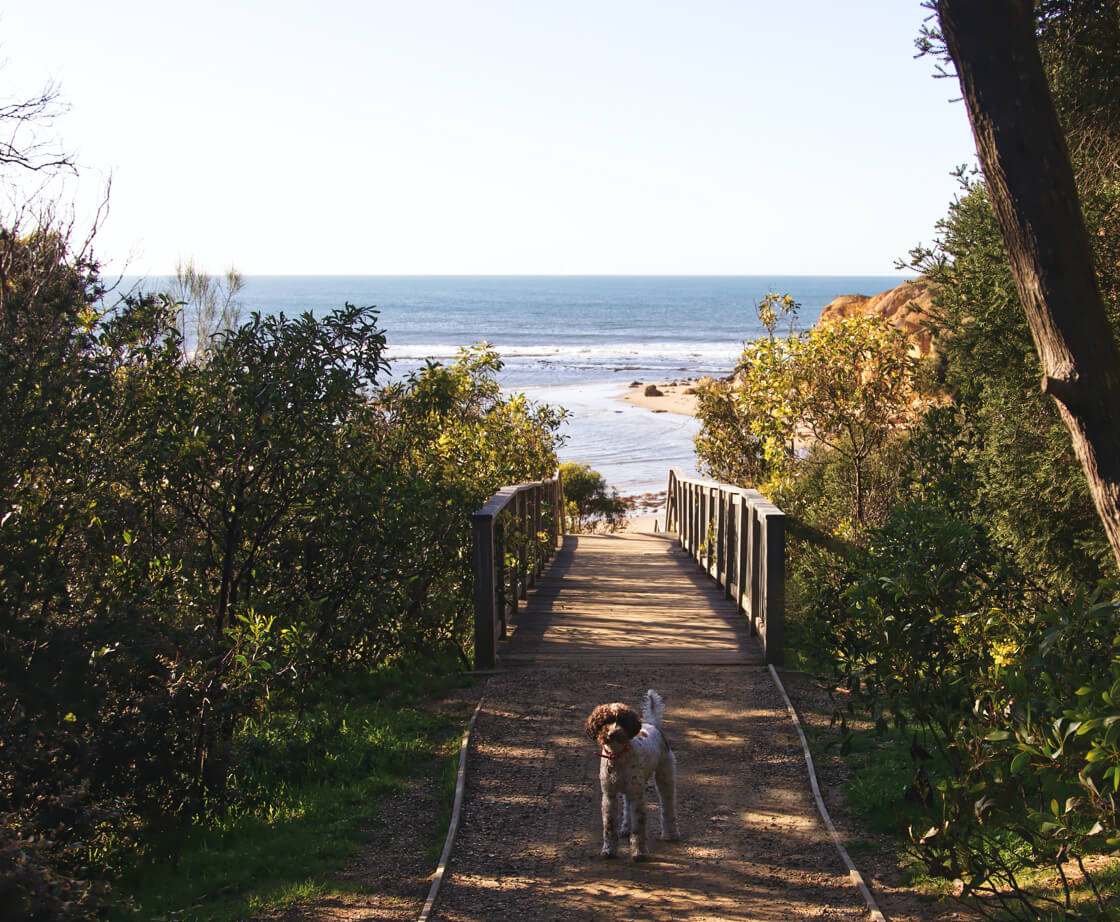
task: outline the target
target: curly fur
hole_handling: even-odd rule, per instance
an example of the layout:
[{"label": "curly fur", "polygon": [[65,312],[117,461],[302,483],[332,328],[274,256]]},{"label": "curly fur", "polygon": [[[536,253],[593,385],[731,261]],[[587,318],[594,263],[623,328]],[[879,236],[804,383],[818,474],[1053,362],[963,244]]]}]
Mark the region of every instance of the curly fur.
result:
[{"label": "curly fur", "polygon": [[661,803],[661,839],[676,840],[679,836],[676,813],[675,757],[661,729],[664,712],[664,701],[656,691],[649,689],[641,702],[641,715],[619,702],[597,706],[586,720],[585,734],[600,745],[603,837],[601,856],[607,858],[617,856],[619,836],[629,834],[632,859],[642,860],[648,857],[647,833],[646,785],[652,775]]}]

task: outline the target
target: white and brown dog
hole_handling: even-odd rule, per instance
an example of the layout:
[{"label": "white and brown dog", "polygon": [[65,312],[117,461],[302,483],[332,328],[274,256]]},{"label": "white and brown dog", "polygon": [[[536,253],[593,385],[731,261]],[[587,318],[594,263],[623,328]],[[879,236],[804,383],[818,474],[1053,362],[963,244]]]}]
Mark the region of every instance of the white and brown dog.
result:
[{"label": "white and brown dog", "polygon": [[[650,688],[642,700],[641,715],[621,702],[597,706],[586,721],[585,734],[600,745],[603,841],[601,856],[608,859],[617,855],[619,836],[629,833],[632,860],[645,860],[648,856],[646,837],[647,827],[646,784],[653,775],[661,804],[661,840],[679,839],[676,811],[676,767],[674,755],[661,729],[665,703],[657,692]],[[622,807],[620,823],[620,799]]]}]

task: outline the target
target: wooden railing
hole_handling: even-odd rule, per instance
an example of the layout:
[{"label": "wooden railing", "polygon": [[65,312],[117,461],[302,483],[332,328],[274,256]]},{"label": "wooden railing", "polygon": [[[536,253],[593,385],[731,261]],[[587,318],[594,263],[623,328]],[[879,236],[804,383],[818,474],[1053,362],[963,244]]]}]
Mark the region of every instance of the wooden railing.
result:
[{"label": "wooden railing", "polygon": [[564,504],[562,483],[558,471],[552,478],[542,481],[523,483],[502,488],[472,516],[475,629],[475,669],[492,669],[496,663],[497,643],[506,636],[508,621],[559,545],[564,531]]},{"label": "wooden railing", "polygon": [[785,561],[785,514],[759,492],[701,479],[685,477],[678,467],[669,473],[665,531],[677,531],[681,545],[724,589],[728,597],[737,601],[739,608],[746,616],[752,634],[760,637],[767,663],[782,665],[784,655]]}]

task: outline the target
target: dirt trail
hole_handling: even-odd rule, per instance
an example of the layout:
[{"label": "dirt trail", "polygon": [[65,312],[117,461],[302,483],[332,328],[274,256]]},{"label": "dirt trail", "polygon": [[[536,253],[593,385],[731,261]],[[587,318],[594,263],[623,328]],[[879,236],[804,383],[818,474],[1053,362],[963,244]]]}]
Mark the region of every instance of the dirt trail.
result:
[{"label": "dirt trail", "polygon": [[[815,812],[796,734],[754,642],[734,606],[667,535],[572,537],[520,615],[502,659],[508,670],[490,678],[470,748],[470,792],[465,803],[460,836],[435,916],[448,922],[497,919],[761,920],[865,918],[866,910]],[[582,734],[585,718],[595,704],[619,700],[635,705],[650,686],[667,698],[665,730],[677,756],[681,842],[653,842],[649,863],[632,863],[625,847],[619,860],[601,860],[597,748]],[[660,816],[651,816],[651,829],[659,831]]]},{"label": "dirt trail", "polygon": [[[545,919],[713,920],[862,919],[868,915],[817,815],[808,789],[799,743],[767,671],[757,666],[669,666],[612,668],[542,667],[502,674],[490,679],[470,749],[470,786],[450,873],[434,913],[442,920]],[[619,860],[599,859],[598,754],[581,731],[591,703],[636,699],[650,686],[667,697],[665,730],[677,756],[681,842],[652,841],[650,862],[632,863],[624,846]],[[657,814],[656,796],[650,795],[651,814]],[[659,817],[651,816],[651,830],[659,830]]]}]

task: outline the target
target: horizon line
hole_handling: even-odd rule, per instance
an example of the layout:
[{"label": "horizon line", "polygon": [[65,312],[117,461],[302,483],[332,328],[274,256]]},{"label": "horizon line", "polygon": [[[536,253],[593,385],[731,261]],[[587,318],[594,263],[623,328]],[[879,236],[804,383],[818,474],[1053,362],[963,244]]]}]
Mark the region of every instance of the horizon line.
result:
[{"label": "horizon line", "polygon": [[[834,273],[782,272],[760,273],[557,273],[539,272],[511,273],[408,272],[404,273],[330,272],[285,273],[269,272],[241,272],[242,277],[293,278],[391,278],[395,279],[424,278],[574,278],[597,279],[626,278],[664,278],[668,279],[687,278],[844,278],[889,278],[905,271],[898,269],[893,272],[852,272]],[[121,277],[174,277],[175,272],[157,273],[136,273],[122,272]],[[910,271],[907,277],[918,278],[921,274]],[[224,272],[207,274],[224,275]]]}]

